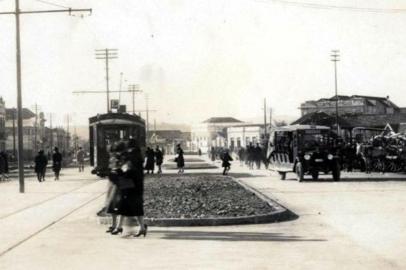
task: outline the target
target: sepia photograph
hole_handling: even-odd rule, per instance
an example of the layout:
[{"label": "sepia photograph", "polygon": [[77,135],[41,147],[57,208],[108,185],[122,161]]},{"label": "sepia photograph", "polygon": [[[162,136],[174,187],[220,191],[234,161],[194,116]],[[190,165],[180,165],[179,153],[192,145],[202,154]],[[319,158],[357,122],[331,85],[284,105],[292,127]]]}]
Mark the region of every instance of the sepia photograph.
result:
[{"label": "sepia photograph", "polygon": [[399,270],[406,269],[406,86],[406,0],[125,0],[0,0],[0,270],[111,270],[120,269],[229,270]]}]

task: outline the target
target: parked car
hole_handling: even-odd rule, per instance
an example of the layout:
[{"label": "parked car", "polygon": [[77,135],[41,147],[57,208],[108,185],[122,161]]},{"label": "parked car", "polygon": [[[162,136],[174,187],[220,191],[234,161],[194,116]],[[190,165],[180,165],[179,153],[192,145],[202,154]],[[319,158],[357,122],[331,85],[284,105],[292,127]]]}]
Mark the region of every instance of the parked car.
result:
[{"label": "parked car", "polygon": [[338,154],[339,147],[336,146],[337,136],[331,131],[329,127],[324,126],[302,125],[292,125],[272,129],[270,135],[267,155],[269,162],[269,169],[276,171],[280,174],[282,180],[284,180],[288,172],[295,172],[298,181],[303,181],[305,175],[311,175],[313,180],[317,180],[320,172],[327,174],[331,173],[335,181],[339,181],[340,177],[340,166]]}]

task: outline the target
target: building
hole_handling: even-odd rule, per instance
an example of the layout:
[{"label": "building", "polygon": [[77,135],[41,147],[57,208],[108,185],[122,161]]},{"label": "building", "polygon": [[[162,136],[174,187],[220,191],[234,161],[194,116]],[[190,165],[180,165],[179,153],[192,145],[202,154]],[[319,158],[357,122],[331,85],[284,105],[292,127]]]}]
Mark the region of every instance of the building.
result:
[{"label": "building", "polygon": [[6,112],[5,103],[2,97],[0,97],[0,151],[4,151],[6,147],[6,130],[5,126],[6,120]]},{"label": "building", "polygon": [[198,124],[192,126],[191,134],[191,138],[192,142],[191,145],[192,151],[198,151],[199,148],[203,153],[207,153],[211,147],[228,147],[227,138],[227,128],[238,125],[240,125],[244,122],[231,117],[212,117]]},{"label": "building", "polygon": [[154,131],[149,131],[148,134],[149,144],[154,145],[152,146],[158,145],[164,149],[165,154],[175,154],[175,148],[177,144],[181,144],[184,151],[190,151],[191,140],[190,137],[190,132],[183,132],[180,130],[156,130]]},{"label": "building", "polygon": [[265,139],[265,131],[264,124],[241,124],[231,127],[227,128],[227,136],[228,148],[232,151],[237,148],[243,147],[244,148],[251,144],[254,145],[257,143],[264,144]]},{"label": "building", "polygon": [[[43,139],[45,127],[45,119],[43,119],[43,113],[38,116],[33,112],[26,108],[22,108],[23,127],[23,131],[24,159],[32,159],[35,155],[36,151],[38,151],[42,146]],[[16,157],[18,147],[17,134],[17,111],[14,107],[5,109],[6,116],[6,120],[5,125],[6,135],[5,148],[12,156]]]},{"label": "building", "polygon": [[[401,112],[403,109],[399,107],[391,101],[390,102],[389,97],[378,97],[357,95],[347,96],[342,96],[338,95],[338,115],[345,115],[347,114],[352,115],[382,115],[393,114]],[[307,101],[301,104],[300,108],[302,117],[303,116],[310,113],[322,112],[331,115],[336,113],[336,96],[329,98],[322,98],[318,100],[313,100]]]}]

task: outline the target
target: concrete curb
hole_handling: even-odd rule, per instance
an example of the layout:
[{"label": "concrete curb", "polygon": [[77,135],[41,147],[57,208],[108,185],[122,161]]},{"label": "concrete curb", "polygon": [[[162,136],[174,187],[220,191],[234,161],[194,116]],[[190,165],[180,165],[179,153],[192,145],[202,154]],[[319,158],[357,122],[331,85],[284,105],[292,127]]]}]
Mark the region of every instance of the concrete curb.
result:
[{"label": "concrete curb", "polygon": [[[233,225],[256,224],[271,223],[292,220],[297,218],[297,216],[286,208],[259,191],[234,178],[231,178],[248,191],[252,193],[276,209],[268,214],[247,216],[235,217],[202,218],[145,218],[145,222],[150,226],[167,227],[201,226],[212,226]],[[99,217],[99,222],[102,224],[111,224],[111,218],[107,217]]]}]

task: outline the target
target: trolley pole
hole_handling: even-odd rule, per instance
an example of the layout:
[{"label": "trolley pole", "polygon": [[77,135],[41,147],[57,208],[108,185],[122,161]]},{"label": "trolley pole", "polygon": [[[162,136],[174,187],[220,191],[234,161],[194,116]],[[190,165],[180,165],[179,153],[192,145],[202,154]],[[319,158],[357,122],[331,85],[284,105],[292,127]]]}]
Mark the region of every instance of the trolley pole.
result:
[{"label": "trolley pole", "polygon": [[18,161],[19,183],[19,189],[20,193],[25,193],[24,176],[24,159],[23,152],[24,154],[23,145],[23,128],[22,105],[22,97],[21,54],[20,24],[20,15],[23,14],[55,13],[57,12],[60,13],[62,12],[71,14],[73,12],[90,12],[91,14],[92,9],[74,9],[70,8],[66,9],[49,10],[27,11],[21,11],[20,9],[19,0],[15,0],[15,11],[11,12],[0,12],[0,15],[15,15],[16,21],[16,67],[17,89],[17,123],[18,145]]},{"label": "trolley pole", "polygon": [[95,50],[96,59],[103,60],[105,60],[106,84],[107,113],[111,112],[110,111],[110,104],[109,92],[110,94],[109,85],[109,60],[116,59],[118,58],[117,51],[119,50],[115,49],[111,49],[105,48],[107,49],[103,49]]},{"label": "trolley pole", "polygon": [[338,93],[337,74],[337,62],[340,61],[339,56],[340,58],[340,54],[339,50],[332,50],[331,53],[331,57],[332,57],[331,61],[334,62],[334,66],[335,84],[335,97],[336,121],[337,133],[337,137],[339,134],[339,117],[338,112],[339,114],[338,105]]}]

